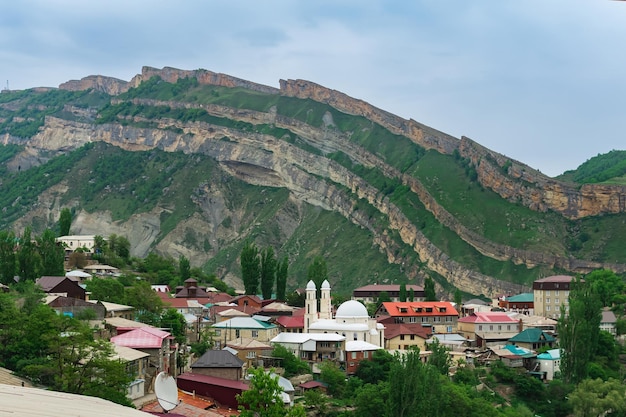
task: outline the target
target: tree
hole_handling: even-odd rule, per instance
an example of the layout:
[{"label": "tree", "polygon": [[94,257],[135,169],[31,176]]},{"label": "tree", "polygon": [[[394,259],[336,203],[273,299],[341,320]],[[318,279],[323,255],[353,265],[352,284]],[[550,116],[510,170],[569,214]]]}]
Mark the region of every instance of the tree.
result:
[{"label": "tree", "polygon": [[178,265],[180,280],[183,282],[191,277],[191,271],[189,259],[187,259],[184,255],[180,255]]},{"label": "tree", "polygon": [[428,349],[432,352],[431,353],[428,358],[427,363],[432,366],[436,368],[442,375],[448,375],[449,369],[452,364],[452,360],[449,353],[449,348],[441,344],[436,337],[433,342],[428,345]]},{"label": "tree", "polygon": [[187,324],[184,316],[175,309],[173,308],[169,308],[161,314],[159,322],[159,326],[162,328],[168,328],[170,332],[175,339],[179,344],[184,344],[186,341],[186,330]]},{"label": "tree", "polygon": [[410,349],[402,356],[397,354],[391,368],[389,378],[389,395],[386,410],[386,416],[402,417],[432,415],[440,415],[439,409],[443,399],[443,393],[442,389],[448,379],[440,374],[438,370],[432,366],[424,364],[421,360],[419,349]]},{"label": "tree", "polygon": [[0,282],[6,285],[12,283],[17,270],[17,261],[15,253],[16,238],[13,232],[1,230],[0,233]]},{"label": "tree", "polygon": [[592,417],[610,415],[623,416],[626,412],[626,400],[624,396],[624,386],[621,381],[612,379],[605,381],[598,379],[588,379],[581,382],[574,391],[569,394],[569,401],[573,408],[575,417]]},{"label": "tree", "polygon": [[61,210],[58,222],[59,228],[59,236],[65,236],[69,235],[72,221],[72,214],[69,208],[66,207]]},{"label": "tree", "polygon": [[305,417],[305,412],[301,406],[297,406],[287,409],[284,404],[281,396],[282,390],[279,385],[277,375],[273,373],[266,373],[263,368],[251,368],[249,372],[251,378],[249,388],[236,396],[239,403],[240,417],[247,417]]},{"label": "tree", "polygon": [[37,247],[39,255],[41,259],[41,275],[54,276],[62,276],[65,274],[64,263],[64,258],[65,254],[63,248],[57,244],[55,234],[50,229],[46,229],[41,236],[37,237]]},{"label": "tree", "polygon": [[438,301],[435,290],[435,285],[433,279],[429,277],[427,277],[424,283],[424,287],[425,301]]},{"label": "tree", "polygon": [[319,300],[321,297],[321,287],[323,282],[328,279],[328,274],[327,265],[325,259],[320,256],[316,256],[313,260],[309,265],[307,269],[307,282],[312,280],[315,283],[317,291],[316,292],[316,298]]},{"label": "tree", "polygon": [[408,299],[408,301],[413,302],[415,298],[414,290],[411,286],[411,288],[409,288]]},{"label": "tree", "polygon": [[151,285],[145,281],[137,281],[132,287],[126,288],[126,304],[133,306],[136,310],[137,319],[144,323],[157,326],[163,309],[163,302],[154,290],[152,290]]},{"label": "tree", "polygon": [[381,291],[379,294],[378,300],[377,303],[377,307],[384,302],[390,302],[391,300],[389,293],[386,291]]},{"label": "tree", "polygon": [[561,371],[565,382],[577,384],[588,376],[588,366],[591,361],[599,339],[599,327],[601,319],[601,308],[602,304],[598,296],[593,290],[593,286],[575,277],[570,286],[569,303],[569,312],[566,311],[564,305],[561,306],[561,315],[557,325],[560,346],[562,350],[561,359]]},{"label": "tree", "polygon": [[379,349],[373,353],[371,360],[365,360],[360,362],[355,375],[359,378],[366,384],[371,384],[375,385],[380,382],[387,381],[390,369],[394,359],[393,355],[383,349]]},{"label": "tree", "polygon": [[261,291],[263,299],[271,299],[276,277],[277,262],[275,257],[273,247],[267,247],[262,250],[260,256],[260,277]]},{"label": "tree", "polygon": [[254,242],[246,241],[240,255],[240,261],[242,273],[242,278],[244,286],[245,294],[252,295],[256,295],[258,291],[260,276],[259,251]]},{"label": "tree", "polygon": [[407,290],[405,282],[400,285],[399,292],[399,301],[402,302],[406,302],[407,300]]},{"label": "tree", "polygon": [[291,351],[282,345],[276,344],[272,352],[272,357],[278,358],[282,358],[282,367],[284,370],[284,376],[288,378],[293,376],[305,374],[312,372],[308,363],[295,356]]},{"label": "tree", "polygon": [[380,417],[384,412],[389,394],[389,385],[387,381],[376,384],[365,384],[357,393],[355,401],[356,409],[356,415],[364,417]]},{"label": "tree", "polygon": [[126,302],[125,286],[116,279],[104,279],[95,277],[85,282],[87,291],[91,292],[90,299],[107,302],[122,304]]},{"label": "tree", "polygon": [[79,250],[72,252],[69,256],[68,262],[68,266],[71,268],[81,269],[85,267],[87,264],[87,259],[85,253]]},{"label": "tree", "polygon": [[22,235],[17,253],[18,270],[18,274],[22,280],[35,281],[40,276],[41,260],[35,244],[31,236],[31,227],[26,227]]},{"label": "tree", "polygon": [[457,288],[454,293],[454,303],[456,304],[457,308],[461,306],[462,306],[462,292]]},{"label": "tree", "polygon": [[611,270],[602,269],[593,271],[585,276],[584,281],[590,285],[599,298],[603,307],[609,307],[613,305],[615,296],[622,294],[624,290],[624,281]]},{"label": "tree", "polygon": [[341,398],[345,387],[345,372],[340,369],[336,363],[326,360],[319,365],[320,371],[320,380],[326,383],[328,387],[328,393],[333,396]]},{"label": "tree", "polygon": [[286,299],[286,287],[288,275],[288,268],[289,264],[287,255],[282,260],[278,262],[276,273],[276,299],[283,301]]}]

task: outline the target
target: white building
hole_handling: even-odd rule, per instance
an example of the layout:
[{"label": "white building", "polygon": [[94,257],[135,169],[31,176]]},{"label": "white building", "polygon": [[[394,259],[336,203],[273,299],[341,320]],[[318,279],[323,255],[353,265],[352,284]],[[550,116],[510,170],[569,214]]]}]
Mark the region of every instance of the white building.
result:
[{"label": "white building", "polygon": [[332,314],[330,285],[326,279],[322,284],[319,314],[317,308],[316,287],[314,281],[309,281],[306,288],[305,312],[304,321],[304,333],[334,333],[344,336],[347,341],[362,341],[384,348],[384,325],[378,323],[374,318],[370,318],[366,308],[361,302],[354,300],[349,300],[341,304],[338,308],[333,319]]},{"label": "white building", "polygon": [[56,242],[63,244],[67,251],[73,252],[80,248],[89,253],[93,253],[95,244],[95,235],[67,235],[56,238]]}]

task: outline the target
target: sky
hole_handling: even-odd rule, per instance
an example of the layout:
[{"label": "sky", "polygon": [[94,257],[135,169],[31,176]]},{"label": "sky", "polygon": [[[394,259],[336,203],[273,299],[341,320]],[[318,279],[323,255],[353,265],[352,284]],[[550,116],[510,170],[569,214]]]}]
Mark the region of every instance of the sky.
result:
[{"label": "sky", "polygon": [[402,117],[415,120],[456,137],[466,136],[485,146],[553,177],[576,167],[592,157],[615,149],[626,150],[626,1],[598,0],[525,0],[521,1],[483,0],[326,0],[308,1],[286,0],[178,0],[22,0],[3,3],[0,13],[0,88],[24,89],[42,86],[55,87],[66,81],[96,74],[129,80],[145,66],[211,70],[278,88],[280,79],[304,79],[344,93]]}]

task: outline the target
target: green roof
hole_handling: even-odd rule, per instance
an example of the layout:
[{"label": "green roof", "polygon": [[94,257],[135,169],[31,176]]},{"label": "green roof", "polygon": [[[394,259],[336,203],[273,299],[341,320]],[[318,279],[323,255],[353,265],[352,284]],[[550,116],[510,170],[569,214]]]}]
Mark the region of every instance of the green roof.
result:
[{"label": "green roof", "polygon": [[515,336],[509,339],[509,342],[527,343],[550,342],[554,342],[557,340],[552,336],[544,332],[540,329],[536,328],[529,328],[524,330]]},{"label": "green roof", "polygon": [[534,301],[534,297],[533,293],[522,293],[517,295],[509,297],[506,298],[506,301],[511,302],[519,302],[530,303]]}]

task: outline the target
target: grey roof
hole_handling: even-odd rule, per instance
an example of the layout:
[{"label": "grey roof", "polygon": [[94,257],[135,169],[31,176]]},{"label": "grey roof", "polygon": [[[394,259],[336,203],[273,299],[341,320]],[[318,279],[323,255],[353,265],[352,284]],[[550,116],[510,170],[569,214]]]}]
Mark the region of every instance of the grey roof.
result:
[{"label": "grey roof", "polygon": [[196,362],[191,365],[192,368],[240,368],[243,366],[244,362],[227,350],[209,350],[199,358]]}]

